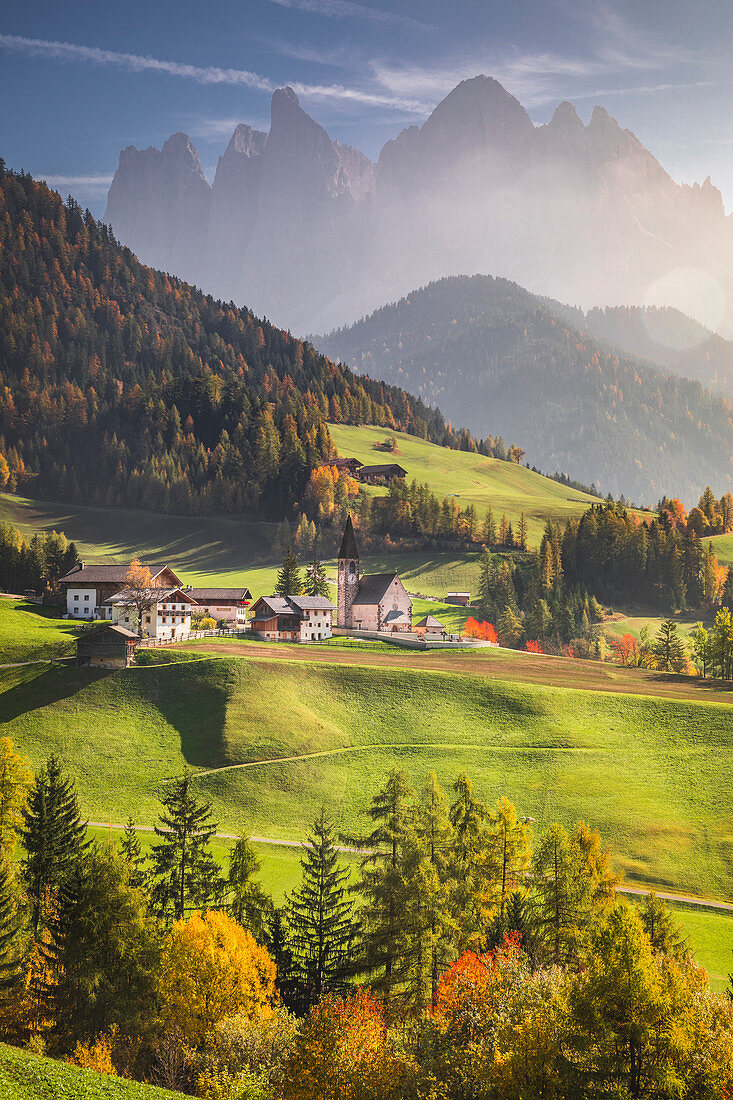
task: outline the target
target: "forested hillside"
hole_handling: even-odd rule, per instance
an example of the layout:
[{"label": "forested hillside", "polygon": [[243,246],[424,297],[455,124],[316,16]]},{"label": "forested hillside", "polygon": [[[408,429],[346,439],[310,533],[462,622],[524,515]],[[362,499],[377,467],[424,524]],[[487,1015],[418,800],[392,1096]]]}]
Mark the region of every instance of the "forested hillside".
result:
[{"label": "forested hillside", "polygon": [[[477,446],[469,435],[447,428],[441,414],[396,388],[366,380],[328,361],[308,344],[241,309],[216,301],[177,279],[144,266],[89,214],[25,174],[8,172],[0,160],[0,486],[44,498],[190,514],[251,511],[283,516],[299,499],[311,472],[333,450],[325,420],[386,425],[450,446]],[[490,454],[494,441],[477,444]]]},{"label": "forested hillside", "polygon": [[616,351],[573,326],[569,312],[554,312],[546,301],[506,280],[484,276],[445,278],[385,307],[353,326],[316,340],[318,348],[371,375],[406,386],[476,433],[490,422],[507,436],[522,435],[529,462],[549,472],[558,469],[589,484],[592,480],[604,490],[650,504],[670,490],[692,503],[709,483],[721,494],[732,486],[733,419],[730,402],[693,381],[668,374],[643,361]]}]

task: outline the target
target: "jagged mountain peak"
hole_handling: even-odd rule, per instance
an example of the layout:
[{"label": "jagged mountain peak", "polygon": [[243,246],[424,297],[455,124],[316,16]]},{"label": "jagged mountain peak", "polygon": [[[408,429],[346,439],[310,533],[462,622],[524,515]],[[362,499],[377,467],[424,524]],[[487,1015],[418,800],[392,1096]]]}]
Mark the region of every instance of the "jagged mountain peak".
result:
[{"label": "jagged mountain peak", "polygon": [[585,132],[585,126],[580,118],[574,105],[567,101],[563,101],[558,105],[548,126],[548,129],[567,131]]},{"label": "jagged mountain peak", "polygon": [[258,155],[262,152],[267,136],[264,132],[256,130],[244,123],[238,123],[229,142],[225,154],[232,153],[244,155],[249,157]]}]

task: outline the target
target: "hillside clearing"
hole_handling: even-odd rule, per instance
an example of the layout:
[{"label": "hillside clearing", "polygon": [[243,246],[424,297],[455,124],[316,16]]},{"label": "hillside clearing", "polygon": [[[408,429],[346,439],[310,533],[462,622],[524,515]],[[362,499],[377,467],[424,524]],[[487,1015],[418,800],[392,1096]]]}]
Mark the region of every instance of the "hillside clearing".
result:
[{"label": "hillside clearing", "polygon": [[4,1100],[59,1100],[63,1097],[69,1100],[181,1100],[183,1094],[134,1081],[85,1069],[9,1046],[0,1043],[0,1097]]}]

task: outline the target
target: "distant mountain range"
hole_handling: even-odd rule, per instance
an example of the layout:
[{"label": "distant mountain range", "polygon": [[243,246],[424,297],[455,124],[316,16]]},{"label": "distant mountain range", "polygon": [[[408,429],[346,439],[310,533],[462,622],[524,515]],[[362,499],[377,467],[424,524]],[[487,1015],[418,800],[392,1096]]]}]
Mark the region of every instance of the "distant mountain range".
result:
[{"label": "distant mountain range", "polygon": [[[548,473],[558,469],[619,496],[621,492],[641,503],[655,503],[664,492],[694,502],[708,483],[719,495],[733,486],[733,420],[731,400],[702,387],[714,384],[733,397],[733,345],[672,310],[578,310],[535,295],[505,279],[478,276],[447,278],[428,285],[347,328],[313,340],[320,351],[372,376],[404,387],[478,434],[491,423],[509,437],[523,439],[529,461]],[[671,371],[683,371],[700,381],[680,377]]]},{"label": "distant mountain range", "polygon": [[[493,79],[481,75],[458,85],[435,109],[422,127],[411,126],[384,146],[376,164],[356,150],[333,140],[302,108],[290,87],[273,94],[269,134],[239,124],[219,161],[213,186],[206,181],[197,152],[185,134],[174,134],[161,149],[123,149],[110,191],[105,219],[143,261],[183,277],[222,298],[244,303],[297,332],[322,331],[347,323],[429,281],[451,274],[491,273],[507,276],[537,292],[581,306],[654,303],[674,305],[674,270],[690,267],[703,270],[710,285],[733,302],[733,229],[717,189],[707,180],[701,185],[677,185],[638,139],[597,106],[587,127],[569,103],[560,104],[549,124],[535,127],[521,104]],[[721,319],[719,331],[733,333],[733,314]]]}]

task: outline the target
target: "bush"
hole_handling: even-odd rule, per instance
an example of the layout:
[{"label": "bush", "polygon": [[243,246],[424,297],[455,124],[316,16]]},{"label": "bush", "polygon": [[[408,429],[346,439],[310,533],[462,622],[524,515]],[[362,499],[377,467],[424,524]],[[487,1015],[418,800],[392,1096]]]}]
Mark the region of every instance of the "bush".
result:
[{"label": "bush", "polygon": [[[251,1018],[243,1014],[229,1016],[219,1021],[207,1035],[199,1059],[199,1090],[206,1100],[220,1100],[215,1089],[224,1087],[221,1083],[226,1078],[227,1088],[236,1089],[244,1083],[249,1087],[259,1087],[277,1091],[283,1083],[284,1064],[293,1050],[297,1033],[297,1019],[283,1007],[279,1006],[268,1015]],[[239,1095],[236,1091],[231,1094],[239,1099]]]}]

